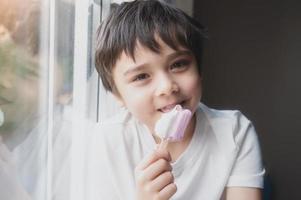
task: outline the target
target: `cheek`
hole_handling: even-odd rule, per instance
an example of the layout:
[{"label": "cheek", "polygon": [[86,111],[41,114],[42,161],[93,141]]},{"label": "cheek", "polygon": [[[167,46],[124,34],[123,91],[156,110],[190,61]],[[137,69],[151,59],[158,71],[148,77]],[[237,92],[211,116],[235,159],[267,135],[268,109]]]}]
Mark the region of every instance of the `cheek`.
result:
[{"label": "cheek", "polygon": [[196,96],[200,96],[202,91],[202,85],[201,78],[198,76],[192,75],[189,79],[183,80],[181,84],[182,86],[183,92],[184,90],[187,95],[192,95],[192,94]]},{"label": "cheek", "polygon": [[126,88],[123,93],[123,99],[124,103],[128,110],[135,114],[137,113],[137,114],[141,113],[146,112],[149,107],[151,101],[151,97],[150,96],[147,92],[135,89],[130,88]]},{"label": "cheek", "polygon": [[186,87],[189,88],[185,91],[187,92],[186,94],[189,98],[190,96],[190,107],[192,112],[194,113],[197,109],[201,100],[202,94],[202,83],[201,78],[196,78],[198,79],[191,79],[189,83],[187,83],[187,85],[189,84],[190,85]]},{"label": "cheek", "polygon": [[20,95],[22,95],[23,100],[26,100],[26,102],[24,103],[35,104],[37,100],[38,101],[39,88],[38,87],[38,81],[36,80],[27,80],[20,82],[17,89],[18,90]]},{"label": "cheek", "polygon": [[141,90],[127,89],[127,93],[123,92],[123,98],[125,106],[133,115],[134,117],[149,127],[151,127],[153,123],[155,120],[157,114],[153,106],[153,97],[151,92],[147,90]]}]

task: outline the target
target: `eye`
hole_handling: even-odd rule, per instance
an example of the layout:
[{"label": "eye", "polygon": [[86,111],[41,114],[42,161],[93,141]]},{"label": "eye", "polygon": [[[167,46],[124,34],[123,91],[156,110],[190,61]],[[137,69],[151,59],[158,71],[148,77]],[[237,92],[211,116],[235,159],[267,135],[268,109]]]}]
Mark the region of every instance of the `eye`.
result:
[{"label": "eye", "polygon": [[181,60],[177,61],[171,65],[171,69],[174,70],[178,71],[179,69],[179,71],[185,69],[189,66],[190,62],[189,60]]},{"label": "eye", "polygon": [[148,78],[150,76],[148,74],[144,73],[142,74],[140,74],[134,77],[133,82],[138,81],[142,81]]}]

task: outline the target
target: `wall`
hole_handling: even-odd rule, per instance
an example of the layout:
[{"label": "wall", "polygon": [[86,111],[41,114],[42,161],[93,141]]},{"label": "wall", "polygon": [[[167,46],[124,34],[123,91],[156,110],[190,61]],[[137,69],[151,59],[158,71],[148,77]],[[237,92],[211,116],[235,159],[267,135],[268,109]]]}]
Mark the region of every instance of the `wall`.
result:
[{"label": "wall", "polygon": [[280,200],[286,199],[293,200],[301,199],[299,188],[301,175],[301,156],[299,155],[301,148],[301,59],[301,1],[284,1],[278,0],[262,1],[256,0],[234,1],[199,0],[194,2],[194,16],[202,23],[208,27],[209,33],[209,38],[206,45],[206,53],[204,57],[204,103],[216,108],[239,109],[249,118],[253,121],[258,133],[262,147],[264,162],[270,178],[272,188],[271,199]]},{"label": "wall", "polygon": [[177,7],[184,11],[189,15],[192,16],[193,12],[193,7],[194,1],[192,0],[184,0],[186,1],[180,0],[174,0],[174,2],[176,6]]}]

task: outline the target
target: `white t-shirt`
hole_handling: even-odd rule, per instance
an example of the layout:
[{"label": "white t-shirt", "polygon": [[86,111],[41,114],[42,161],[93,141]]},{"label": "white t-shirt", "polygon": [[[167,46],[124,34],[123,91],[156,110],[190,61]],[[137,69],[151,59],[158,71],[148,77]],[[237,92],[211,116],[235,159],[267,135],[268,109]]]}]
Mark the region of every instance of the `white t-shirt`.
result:
[{"label": "white t-shirt", "polygon": [[[207,200],[216,200],[221,198],[225,187],[250,187],[263,188],[263,178],[265,171],[262,165],[260,148],[257,136],[254,128],[251,122],[243,115],[238,111],[222,111],[211,109],[200,103],[200,105],[196,112],[196,117],[197,121],[195,130],[192,140],[186,149],[174,163],[172,163],[173,173],[178,190],[172,199],[181,200],[187,199],[192,200],[206,199]],[[155,142],[148,129],[125,110],[113,118],[97,125],[94,129],[90,147],[88,170],[89,174],[88,178],[89,186],[87,199],[126,200],[131,200],[135,199],[135,180],[134,169],[142,159],[154,150],[155,146]]]}]

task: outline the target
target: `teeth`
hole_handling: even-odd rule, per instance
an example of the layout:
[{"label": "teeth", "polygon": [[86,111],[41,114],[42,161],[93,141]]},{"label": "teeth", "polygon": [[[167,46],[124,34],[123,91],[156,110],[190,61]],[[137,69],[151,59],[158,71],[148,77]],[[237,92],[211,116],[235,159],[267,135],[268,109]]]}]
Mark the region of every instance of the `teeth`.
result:
[{"label": "teeth", "polygon": [[171,105],[167,106],[163,109],[173,109],[174,108],[176,104]]},{"label": "teeth", "polygon": [[181,105],[183,108],[183,105],[184,101],[177,103],[166,106],[160,109],[160,111],[165,113],[170,111],[173,110],[176,105]]},{"label": "teeth", "polygon": [[167,112],[172,110],[177,104],[171,104],[173,105],[169,105],[161,109],[163,112]]}]

